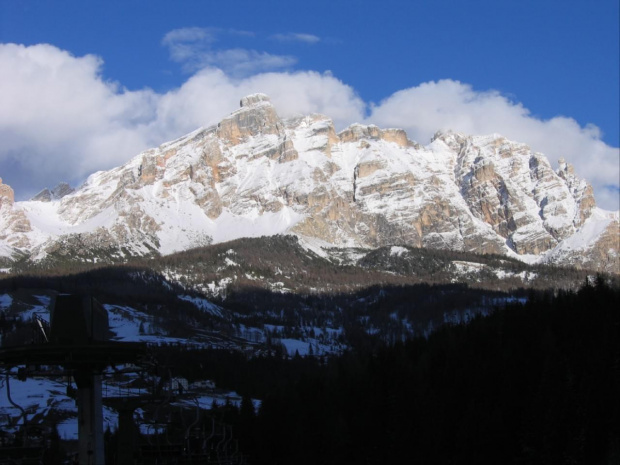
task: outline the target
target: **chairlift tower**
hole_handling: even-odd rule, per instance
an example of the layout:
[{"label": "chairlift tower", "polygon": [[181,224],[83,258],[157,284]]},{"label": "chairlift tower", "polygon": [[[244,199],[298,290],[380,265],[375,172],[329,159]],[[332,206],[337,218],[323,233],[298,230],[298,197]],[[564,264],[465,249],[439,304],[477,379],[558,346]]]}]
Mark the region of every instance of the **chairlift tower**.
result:
[{"label": "chairlift tower", "polygon": [[[37,320],[41,336],[38,342],[28,345],[0,348],[0,362],[8,369],[17,367],[27,374],[32,367],[41,367],[35,371],[38,376],[56,376],[60,374],[73,377],[77,386],[79,461],[80,465],[105,465],[103,434],[103,419],[101,374],[107,367],[128,363],[137,363],[146,353],[146,344],[142,343],[109,341],[110,332],[107,312],[99,302],[89,296],[60,294],[56,296],[51,305],[49,332],[41,320]],[[61,374],[56,370],[47,370],[42,367],[62,366]]]}]

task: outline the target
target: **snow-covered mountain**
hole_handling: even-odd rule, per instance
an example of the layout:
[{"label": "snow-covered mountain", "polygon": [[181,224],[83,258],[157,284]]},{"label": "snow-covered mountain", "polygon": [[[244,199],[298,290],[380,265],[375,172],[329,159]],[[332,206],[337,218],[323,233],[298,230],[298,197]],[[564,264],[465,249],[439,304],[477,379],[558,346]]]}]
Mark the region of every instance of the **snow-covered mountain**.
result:
[{"label": "snow-covered mountain", "polygon": [[597,209],[590,184],[574,175],[572,167],[562,160],[554,171],[545,156],[499,135],[477,136],[439,132],[426,147],[409,140],[403,130],[354,125],[337,134],[329,117],[315,114],[281,121],[266,95],[256,94],[241,99],[241,107],[214,127],[202,128],[179,139],[141,153],[119,168],[93,174],[75,192],[66,186],[43,192],[30,201],[14,202],[11,187],[0,184],[0,256],[41,260],[51,255],[79,257],[84,260],[115,260],[131,256],[158,255],[237,238],[289,233],[315,244],[342,247],[378,247],[391,244],[511,255],[529,262],[551,262],[618,272],[619,214]]}]

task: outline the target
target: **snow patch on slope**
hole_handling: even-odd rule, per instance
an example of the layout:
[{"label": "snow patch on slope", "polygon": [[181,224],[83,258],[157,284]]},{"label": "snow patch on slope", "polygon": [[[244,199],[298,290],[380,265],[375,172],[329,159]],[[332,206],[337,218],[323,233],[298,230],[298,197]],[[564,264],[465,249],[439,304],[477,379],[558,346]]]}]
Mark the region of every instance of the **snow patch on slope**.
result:
[{"label": "snow patch on slope", "polygon": [[584,250],[592,246],[601,236],[612,222],[617,222],[619,218],[619,212],[609,212],[595,207],[591,216],[576,233],[559,244],[552,252],[553,255],[565,253],[566,252]]},{"label": "snow patch on slope", "polygon": [[205,312],[219,317],[223,317],[223,309],[217,305],[203,298],[194,297],[186,295],[181,295],[177,298],[189,302],[195,305],[199,309]]}]

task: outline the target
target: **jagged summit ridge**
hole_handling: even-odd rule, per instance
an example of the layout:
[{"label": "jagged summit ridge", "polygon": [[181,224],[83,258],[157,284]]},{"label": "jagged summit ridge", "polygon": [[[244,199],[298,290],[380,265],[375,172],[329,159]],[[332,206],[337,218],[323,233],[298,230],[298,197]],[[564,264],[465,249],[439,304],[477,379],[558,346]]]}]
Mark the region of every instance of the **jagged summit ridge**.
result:
[{"label": "jagged summit ridge", "polygon": [[240,101],[240,107],[247,107],[263,103],[267,103],[271,104],[270,98],[266,94],[260,93],[256,93],[243,97]]},{"label": "jagged summit ridge", "polygon": [[60,182],[56,187],[51,190],[49,188],[45,188],[33,197],[32,200],[39,201],[48,202],[54,200],[58,200],[67,195],[75,191],[69,184],[65,182]]},{"label": "jagged summit ridge", "polygon": [[[374,247],[395,244],[514,255],[529,261],[552,260],[560,263],[570,254],[570,263],[604,264],[605,269],[617,267],[617,243],[608,240],[617,236],[618,213],[598,212],[590,186],[575,175],[571,167],[561,160],[556,171],[542,154],[533,152],[527,145],[505,139],[502,135],[473,136],[449,132],[436,133],[429,145],[423,147],[409,139],[402,129],[382,129],[372,125],[355,124],[338,133],[328,116],[314,114],[281,120],[266,94],[254,94],[241,99],[240,107],[214,127],[202,128],[176,140],[145,151],[118,168],[94,174],[74,193],[63,189],[29,202],[4,203],[0,210],[5,248],[39,259],[58,253],[91,255],[105,249],[110,256],[165,254],[192,247],[244,237],[289,233],[336,246]],[[564,246],[580,234],[583,240],[571,242],[570,250]]]}]

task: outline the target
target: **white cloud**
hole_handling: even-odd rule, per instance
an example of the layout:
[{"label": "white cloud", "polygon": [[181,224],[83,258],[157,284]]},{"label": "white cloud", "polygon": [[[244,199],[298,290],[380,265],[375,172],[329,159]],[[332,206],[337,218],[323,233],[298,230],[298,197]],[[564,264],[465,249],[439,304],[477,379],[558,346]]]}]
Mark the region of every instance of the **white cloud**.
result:
[{"label": "white cloud", "polygon": [[333,119],[338,128],[342,128],[354,121],[362,121],[365,105],[356,95],[354,90],[329,74],[322,74],[315,72],[275,73],[263,73],[244,79],[232,79],[219,69],[205,68],[192,76],[178,89],[160,97],[153,133],[166,134],[168,138],[173,138],[199,127],[215,124],[238,107],[240,98],[246,95],[259,92],[268,94],[281,117],[289,117],[299,114],[320,113],[328,115]]},{"label": "white cloud", "polygon": [[256,33],[252,32],[253,31],[242,30],[232,29],[228,29],[227,32],[232,35],[235,36],[245,37],[252,38],[256,36]]},{"label": "white cloud", "polygon": [[496,91],[474,91],[470,85],[451,80],[443,80],[436,82],[429,82],[395,93],[377,105],[373,105],[367,121],[383,127],[399,127],[406,130],[410,138],[426,144],[437,130],[451,130],[468,134],[482,134],[499,133],[510,139],[528,144],[536,151],[544,152],[554,167],[558,158],[564,158],[575,166],[576,173],[590,182],[595,189],[597,201],[603,208],[618,209],[618,184],[620,177],[620,167],[619,150],[603,143],[599,129],[589,124],[583,128],[573,119],[560,116],[547,120],[536,118],[520,103],[513,102]]},{"label": "white cloud", "polygon": [[110,166],[126,161],[127,153],[142,149],[147,141],[140,129],[151,120],[157,97],[150,91],[126,92],[114,83],[104,82],[100,77],[101,59],[91,55],[77,58],[51,45],[24,46],[11,44],[0,44],[0,116],[0,162],[14,167],[19,178],[28,178],[32,185],[39,185],[45,180],[63,178],[72,180],[104,165]]},{"label": "white cloud", "polygon": [[172,60],[178,62],[185,62],[195,60],[197,56],[212,44],[216,39],[216,35],[217,31],[209,28],[189,27],[169,31],[162,40],[162,45],[167,47]]},{"label": "white cloud", "polygon": [[271,97],[272,102],[282,117],[289,117],[300,114],[319,113],[327,115],[333,120],[337,130],[343,129],[354,122],[361,121],[364,115],[366,105],[356,94],[353,88],[343,83],[329,73],[322,74],[314,71],[286,73],[266,73],[251,77],[244,81],[240,87],[248,93],[261,92],[265,93]]},{"label": "white cloud", "polygon": [[383,127],[403,127],[412,139],[425,144],[438,129],[451,129],[472,134],[500,133],[514,140],[525,142],[550,157],[552,164],[561,157],[574,164],[577,173],[593,184],[599,205],[611,209],[618,209],[618,192],[604,186],[618,186],[619,169],[618,150],[601,142],[599,130],[590,126],[582,127],[570,118],[559,117],[544,121],[533,117],[523,105],[512,102],[497,92],[477,92],[467,85],[454,81],[431,82],[398,92],[370,108],[370,115],[365,118],[367,106],[350,87],[328,73],[306,72],[268,72],[240,78],[215,67],[204,68],[193,74],[178,88],[164,94],[157,94],[149,89],[133,92],[101,79],[102,59],[91,55],[77,57],[50,45],[25,46],[0,43],[0,137],[0,177],[15,189],[17,198],[27,198],[46,186],[51,187],[61,181],[78,182],[94,171],[118,166],[142,150],[176,138],[199,127],[215,124],[238,107],[240,98],[250,93],[267,92],[282,117],[298,114],[323,113],[333,118],[337,128],[341,129],[354,122],[371,122]]},{"label": "white cloud", "polygon": [[195,42],[211,42],[215,41],[215,37],[217,30],[213,28],[189,27],[172,30],[165,34],[164,38],[162,40],[162,44],[169,46],[174,46],[180,43]]},{"label": "white cloud", "polygon": [[288,33],[284,34],[276,34],[271,36],[272,39],[283,42],[303,42],[309,44],[314,44],[319,42],[320,38],[315,35],[304,33]]},{"label": "white cloud", "polygon": [[238,48],[232,49],[221,50],[205,53],[200,56],[199,68],[214,67],[224,70],[230,75],[242,77],[251,75],[257,73],[282,68],[287,68],[293,66],[297,60],[291,56],[270,54],[266,52]]},{"label": "white cloud", "polygon": [[202,28],[193,27],[172,30],[165,35],[161,43],[168,48],[172,60],[182,64],[184,70],[188,72],[194,72],[207,67],[215,67],[223,70],[231,76],[242,77],[270,70],[288,68],[296,63],[296,58],[286,55],[276,55],[265,52],[242,48],[218,49],[213,47],[218,35],[225,34],[247,37],[252,37],[252,33],[245,31],[230,30],[226,31],[214,28]]}]

